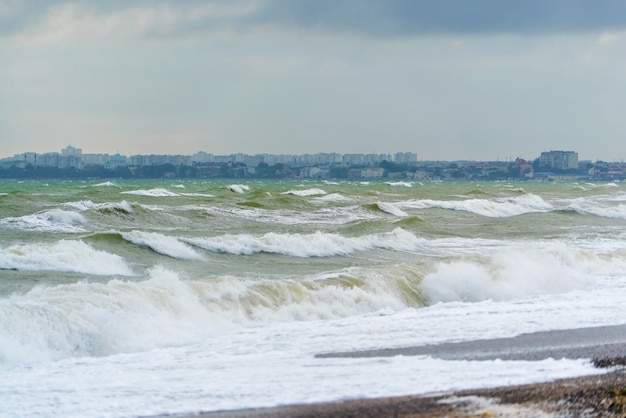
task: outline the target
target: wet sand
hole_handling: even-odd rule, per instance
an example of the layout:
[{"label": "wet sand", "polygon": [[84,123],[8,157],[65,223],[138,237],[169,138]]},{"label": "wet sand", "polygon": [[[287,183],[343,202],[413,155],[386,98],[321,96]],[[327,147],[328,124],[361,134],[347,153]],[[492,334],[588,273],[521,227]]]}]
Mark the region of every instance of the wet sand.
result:
[{"label": "wet sand", "polygon": [[316,404],[205,413],[191,416],[206,418],[228,418],[345,417],[517,417],[617,417],[626,418],[626,324],[615,326],[607,326],[523,334],[515,337],[411,347],[363,351],[319,354],[315,357],[378,357],[402,355],[425,355],[445,359],[488,360],[498,358],[504,360],[539,360],[547,358],[584,358],[592,360],[600,369],[598,375],[558,380],[534,384],[462,391],[432,395],[423,395],[342,401]]},{"label": "wet sand", "polygon": [[522,334],[514,337],[478,340],[409,347],[347,352],[329,353],[320,354],[315,357],[388,357],[400,355],[407,356],[429,356],[449,360],[522,360],[535,361],[550,358],[558,359],[565,358],[573,359],[586,358],[592,359],[599,358],[612,358],[626,355],[623,348],[626,344],[626,324],[613,326],[589,327],[585,328],[539,332]]}]

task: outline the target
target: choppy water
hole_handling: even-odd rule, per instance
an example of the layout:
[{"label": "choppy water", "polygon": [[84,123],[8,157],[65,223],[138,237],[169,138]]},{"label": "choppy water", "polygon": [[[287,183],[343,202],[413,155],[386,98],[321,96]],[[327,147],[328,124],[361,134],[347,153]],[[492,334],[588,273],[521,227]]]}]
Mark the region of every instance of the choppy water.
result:
[{"label": "choppy water", "polygon": [[138,416],[218,410],[365,397],[398,395],[536,381],[598,372],[585,360],[505,361],[447,361],[425,357],[359,358],[315,358],[319,353],[416,345],[516,335],[523,332],[626,323],[622,305],[626,297],[626,188],[625,184],[523,183],[468,183],[248,182],[126,182],[1,181],[0,192],[0,416]]}]

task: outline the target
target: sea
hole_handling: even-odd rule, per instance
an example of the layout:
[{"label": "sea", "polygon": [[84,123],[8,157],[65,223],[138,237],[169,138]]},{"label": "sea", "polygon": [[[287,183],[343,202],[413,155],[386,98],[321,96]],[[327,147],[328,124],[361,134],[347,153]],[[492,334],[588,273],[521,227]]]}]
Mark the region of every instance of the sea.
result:
[{"label": "sea", "polygon": [[147,417],[415,394],[425,394],[535,382],[601,373],[589,359],[550,358],[537,361],[501,360],[446,360],[432,356],[334,357],[320,354],[417,346],[514,336],[525,333],[626,323],[626,183],[547,182],[263,181],[233,180],[0,181],[0,417]]}]

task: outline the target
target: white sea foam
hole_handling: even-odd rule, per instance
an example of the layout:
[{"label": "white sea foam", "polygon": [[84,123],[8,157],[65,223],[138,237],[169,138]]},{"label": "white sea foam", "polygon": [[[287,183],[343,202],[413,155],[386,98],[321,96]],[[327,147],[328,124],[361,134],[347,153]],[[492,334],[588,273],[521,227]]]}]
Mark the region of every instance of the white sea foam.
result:
[{"label": "white sea foam", "polygon": [[421,285],[424,294],[431,303],[460,301],[467,302],[476,302],[486,300],[505,300],[546,294],[561,293],[573,290],[590,288],[594,283],[592,276],[593,267],[588,272],[583,257],[564,246],[556,245],[542,250],[516,249],[504,250],[496,253],[486,261],[468,260],[440,263],[435,271],[424,278]]},{"label": "white sea foam", "polygon": [[400,209],[392,203],[386,202],[377,202],[377,207],[382,211],[389,214],[399,217],[406,217],[409,215],[408,214]]},{"label": "white sea foam", "polygon": [[202,193],[180,193],[181,196],[194,197],[214,197],[214,195]]},{"label": "white sea foam", "polygon": [[0,249],[0,268],[37,271],[56,271],[80,273],[99,275],[121,275],[128,276],[133,275],[132,270],[120,256],[95,249],[82,241],[62,240],[51,244],[47,243],[15,245]]},{"label": "white sea foam", "polygon": [[[225,220],[232,218],[239,220],[244,219],[272,225],[309,225],[313,224],[336,225],[367,219],[377,219],[379,215],[367,211],[361,210],[358,206],[354,206],[337,208],[323,208],[317,211],[269,210],[249,207],[243,208],[229,208],[225,209],[216,205],[208,207],[195,206],[197,209],[204,211],[214,216],[222,218]],[[317,197],[312,199],[315,202],[320,202]]]},{"label": "white sea foam", "polygon": [[619,204],[614,206],[610,206],[600,203],[595,200],[591,200],[586,198],[573,199],[567,206],[566,209],[572,210],[578,213],[608,218],[613,218],[626,219],[626,204]]},{"label": "white sea foam", "polygon": [[314,200],[318,202],[338,202],[347,201],[352,200],[338,193],[330,193],[332,194],[323,195],[315,198]]},{"label": "white sea foam", "polygon": [[616,202],[626,201],[626,193],[619,193],[619,194],[607,196],[605,197],[600,197],[599,200],[612,201],[618,201]]},{"label": "white sea foam", "polygon": [[226,235],[209,238],[185,238],[184,241],[209,251],[245,255],[263,252],[280,254],[297,257],[326,257],[349,254],[358,251],[364,251],[376,248],[392,249],[404,251],[415,251],[423,248],[425,241],[400,228],[389,233],[352,237],[347,237],[333,233],[318,232],[311,234],[270,233],[259,236],[246,234]]},{"label": "white sea foam", "polygon": [[104,182],[93,185],[95,187],[117,187],[117,185],[109,181],[105,181],[107,182]]},{"label": "white sea foam", "polygon": [[177,185],[172,185],[172,187],[177,188],[185,189],[187,187],[183,184],[175,184]]},{"label": "white sea foam", "polygon": [[86,230],[80,226],[88,224],[88,220],[81,214],[76,212],[63,210],[56,208],[50,210],[34,214],[17,217],[9,217],[0,219],[0,225],[4,225],[9,227],[26,230],[31,230],[47,232],[83,232]]},{"label": "white sea foam", "polygon": [[118,203],[109,202],[105,203],[95,203],[89,200],[84,200],[82,201],[72,202],[68,202],[64,204],[64,206],[71,207],[82,211],[91,210],[115,210],[124,212],[129,213],[133,213],[132,206],[125,200]]},{"label": "white sea foam", "polygon": [[311,189],[293,190],[292,190],[280,193],[286,195],[293,195],[303,197],[313,196],[320,195],[324,195],[328,193],[323,190],[318,188],[309,188]]},{"label": "white sea foam", "polygon": [[399,187],[397,186],[404,187],[412,187],[412,183],[406,182],[386,182],[386,184],[387,184],[394,187]]},{"label": "white sea foam", "polygon": [[527,194],[519,196],[506,198],[486,199],[450,200],[432,200],[428,199],[418,200],[413,200],[397,203],[397,207],[419,209],[438,208],[462,211],[466,211],[489,217],[508,217],[537,212],[547,212],[555,209],[553,206],[538,196],[533,194]]},{"label": "white sea foam", "polygon": [[120,192],[123,194],[127,194],[143,196],[156,197],[176,197],[181,195],[175,193],[163,188],[154,188],[152,189],[144,189],[128,191]]},{"label": "white sea foam", "polygon": [[175,258],[193,260],[202,260],[205,258],[193,249],[175,237],[165,235],[157,233],[134,230],[129,232],[125,232],[121,234],[124,239],[138,245],[146,246],[159,253]]},{"label": "white sea foam", "polygon": [[237,193],[241,193],[239,194],[245,193],[245,192],[250,190],[250,187],[246,185],[234,184],[228,186],[230,190],[231,191]]}]

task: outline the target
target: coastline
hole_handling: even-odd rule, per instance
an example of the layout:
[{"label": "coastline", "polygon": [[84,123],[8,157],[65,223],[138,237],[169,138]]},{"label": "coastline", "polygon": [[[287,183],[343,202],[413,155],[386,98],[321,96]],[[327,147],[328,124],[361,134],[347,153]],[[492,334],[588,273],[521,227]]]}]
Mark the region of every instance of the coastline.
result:
[{"label": "coastline", "polygon": [[466,390],[442,394],[353,400],[305,405],[296,405],[254,409],[203,413],[191,415],[176,415],[176,417],[217,418],[304,418],[323,417],[328,418],[351,417],[401,417],[422,418],[445,417],[451,418],[472,417],[626,417],[626,369],[622,368],[603,374],[556,380],[551,382],[473,390]]},{"label": "coastline", "polygon": [[546,358],[587,358],[599,369],[597,374],[528,384],[464,390],[443,393],[393,397],[350,400],[301,405],[289,405],[265,408],[210,412],[184,415],[173,415],[177,417],[223,418],[352,417],[411,417],[415,418],[438,417],[564,417],[592,416],[597,417],[626,417],[626,324],[614,326],[606,326],[538,332],[519,335],[515,337],[390,349],[320,354],[315,357],[380,357],[400,355],[427,355],[447,359],[485,360],[496,358],[511,360],[538,360]]}]

